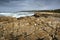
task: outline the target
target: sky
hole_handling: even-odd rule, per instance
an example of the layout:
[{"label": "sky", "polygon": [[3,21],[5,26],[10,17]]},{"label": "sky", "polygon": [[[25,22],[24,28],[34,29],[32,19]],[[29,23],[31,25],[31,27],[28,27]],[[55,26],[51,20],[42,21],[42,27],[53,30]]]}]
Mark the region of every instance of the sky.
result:
[{"label": "sky", "polygon": [[0,0],[0,12],[14,12],[26,10],[45,10],[50,9],[48,10],[53,9],[60,9],[60,0]]}]

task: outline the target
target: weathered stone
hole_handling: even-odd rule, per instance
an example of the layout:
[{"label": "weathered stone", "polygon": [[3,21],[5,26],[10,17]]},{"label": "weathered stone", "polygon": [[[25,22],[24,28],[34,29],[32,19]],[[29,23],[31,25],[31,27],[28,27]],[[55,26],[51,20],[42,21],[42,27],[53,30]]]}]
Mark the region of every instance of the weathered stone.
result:
[{"label": "weathered stone", "polygon": [[[35,16],[23,17],[23,18],[19,18],[17,19],[17,18],[14,19],[14,18],[9,19],[9,17],[6,17],[6,18],[3,17],[2,18],[0,18],[1,21],[0,21],[0,40],[54,40],[54,39],[57,39],[60,40],[60,18],[59,17],[55,17],[55,16],[50,16],[53,15],[53,14],[50,15],[49,13],[49,16],[45,14],[43,15],[42,13],[40,14],[39,13],[35,14]],[[37,18],[36,15],[37,15]],[[42,14],[42,15],[41,14]],[[38,16],[39,15],[39,16]],[[47,17],[46,16],[47,16]],[[3,20],[4,19],[4,20]]]}]

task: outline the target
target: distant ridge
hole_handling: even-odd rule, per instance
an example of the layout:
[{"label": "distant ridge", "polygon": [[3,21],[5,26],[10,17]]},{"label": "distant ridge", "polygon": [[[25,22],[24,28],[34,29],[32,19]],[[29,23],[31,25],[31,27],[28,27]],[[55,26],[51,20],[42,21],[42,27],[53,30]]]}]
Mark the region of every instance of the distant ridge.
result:
[{"label": "distant ridge", "polygon": [[55,9],[53,10],[32,10],[20,11],[18,12],[56,12],[60,13],[60,9]]}]

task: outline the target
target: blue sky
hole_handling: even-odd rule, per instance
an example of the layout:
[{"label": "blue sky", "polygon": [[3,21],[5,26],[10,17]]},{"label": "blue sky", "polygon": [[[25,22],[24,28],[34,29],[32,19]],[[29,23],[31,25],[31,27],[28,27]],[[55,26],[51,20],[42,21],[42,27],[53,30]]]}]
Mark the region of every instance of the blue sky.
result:
[{"label": "blue sky", "polygon": [[12,12],[25,10],[39,10],[52,9],[58,9],[59,8],[60,10],[60,0],[0,0],[0,12]]}]

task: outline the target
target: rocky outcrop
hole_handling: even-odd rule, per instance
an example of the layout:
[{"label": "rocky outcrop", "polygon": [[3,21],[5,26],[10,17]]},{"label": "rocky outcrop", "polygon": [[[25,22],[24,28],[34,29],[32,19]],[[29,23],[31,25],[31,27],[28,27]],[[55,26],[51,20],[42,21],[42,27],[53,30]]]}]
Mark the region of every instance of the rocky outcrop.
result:
[{"label": "rocky outcrop", "polygon": [[[59,17],[51,16],[51,14],[49,14],[49,16],[47,14],[44,14],[45,16],[43,16],[43,14],[36,13],[39,14],[39,15],[36,16],[36,14],[32,16],[23,17],[19,18],[16,21],[8,22],[7,21],[2,21],[2,22],[0,22],[0,40],[60,40],[60,18]],[[41,17],[40,15],[42,15]],[[53,14],[52,14],[53,15]],[[37,16],[38,16],[38,17]],[[45,17],[46,16],[46,17]]]},{"label": "rocky outcrop", "polygon": [[59,13],[47,12],[35,12],[35,15],[33,16],[39,17],[44,16],[44,17],[48,16],[59,17],[60,17],[60,14]]}]

